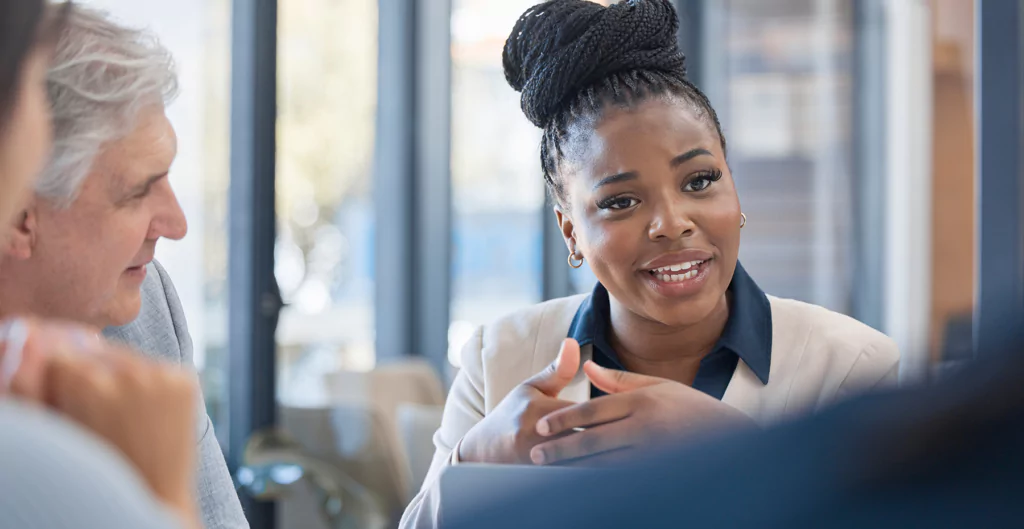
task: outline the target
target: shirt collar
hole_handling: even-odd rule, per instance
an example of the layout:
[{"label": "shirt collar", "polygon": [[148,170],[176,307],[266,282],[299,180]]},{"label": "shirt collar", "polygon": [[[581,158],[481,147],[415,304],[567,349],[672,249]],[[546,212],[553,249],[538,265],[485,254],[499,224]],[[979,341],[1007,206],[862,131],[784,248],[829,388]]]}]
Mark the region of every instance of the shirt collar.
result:
[{"label": "shirt collar", "polygon": [[[731,294],[730,315],[722,334],[713,351],[726,349],[739,356],[765,385],[769,380],[772,343],[772,321],[770,304],[767,297],[738,261],[728,290]],[[582,346],[592,344],[618,362],[607,340],[610,313],[608,293],[601,283],[597,283],[592,293],[581,304],[570,326],[568,337],[575,339]]]}]

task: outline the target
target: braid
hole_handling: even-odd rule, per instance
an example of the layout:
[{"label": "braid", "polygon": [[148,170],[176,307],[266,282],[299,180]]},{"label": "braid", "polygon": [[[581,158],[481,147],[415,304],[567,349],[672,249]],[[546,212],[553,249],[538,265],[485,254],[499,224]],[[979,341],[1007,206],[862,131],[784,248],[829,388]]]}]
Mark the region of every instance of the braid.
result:
[{"label": "braid", "polygon": [[551,0],[528,9],[516,23],[505,45],[503,63],[506,79],[513,88],[521,93],[521,108],[529,120],[544,131],[541,147],[541,164],[548,187],[559,200],[564,199],[564,186],[557,173],[571,126],[583,120],[598,118],[606,106],[630,107],[648,98],[669,94],[690,102],[699,116],[714,126],[724,152],[726,144],[717,115],[706,95],[686,79],[685,59],[677,44],[678,19],[671,0],[629,0],[607,7],[584,0]]}]

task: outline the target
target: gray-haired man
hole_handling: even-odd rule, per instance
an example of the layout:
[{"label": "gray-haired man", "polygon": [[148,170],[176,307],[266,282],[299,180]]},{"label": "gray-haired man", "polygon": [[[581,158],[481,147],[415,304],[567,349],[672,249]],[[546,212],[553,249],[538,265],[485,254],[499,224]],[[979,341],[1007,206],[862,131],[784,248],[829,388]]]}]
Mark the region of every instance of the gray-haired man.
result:
[{"label": "gray-haired man", "polygon": [[[108,329],[104,333],[153,356],[190,366],[192,361],[191,342],[178,298],[167,275],[152,258],[159,238],[180,239],[187,233],[186,220],[168,180],[168,173],[177,151],[176,136],[163,108],[176,94],[177,83],[170,54],[147,33],[124,28],[110,21],[104,14],[79,6],[72,14],[60,40],[48,81],[54,117],[54,148],[49,165],[37,184],[35,201],[22,213],[0,265],[0,317],[28,313],[43,317],[77,321]],[[207,529],[231,529],[248,527],[209,420],[205,412],[200,414],[197,434],[200,445],[199,500]]]}]

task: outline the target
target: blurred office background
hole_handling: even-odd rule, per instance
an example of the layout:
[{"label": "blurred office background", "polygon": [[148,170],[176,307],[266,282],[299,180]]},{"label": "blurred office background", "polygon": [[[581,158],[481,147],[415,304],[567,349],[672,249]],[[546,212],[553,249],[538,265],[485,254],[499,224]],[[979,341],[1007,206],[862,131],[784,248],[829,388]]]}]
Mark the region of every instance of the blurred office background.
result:
[{"label": "blurred office background", "polygon": [[[121,20],[153,29],[176,56],[182,83],[181,97],[170,109],[181,149],[171,177],[192,227],[185,241],[162,243],[157,255],[171,273],[186,309],[207,404],[233,471],[246,466],[242,452],[251,433],[281,419],[281,410],[332,410],[375,373],[422,361],[415,377],[436,377],[411,402],[435,406],[458,364],[458,350],[476,326],[547,298],[590,291],[593,275],[565,267],[566,249],[554,225],[538,166],[539,132],[521,116],[518,97],[506,84],[500,62],[504,40],[516,19],[535,0],[83,0],[108,9]],[[846,313],[895,337],[905,356],[903,378],[921,380],[945,363],[970,356],[985,248],[980,219],[1020,218],[1019,211],[995,200],[979,211],[980,194],[999,185],[995,173],[979,176],[977,89],[1013,71],[980,76],[980,12],[1000,7],[984,0],[678,0],[691,76],[719,110],[731,146],[730,161],[749,222],[743,233],[741,261],[769,294],[804,300]],[[421,434],[422,449],[413,440],[368,467],[395,465],[399,492],[380,492],[388,483],[363,483],[372,493],[407,501],[432,447]],[[254,527],[307,527],[281,508],[248,504]],[[337,463],[361,450],[330,411],[336,438],[313,451],[337,451]],[[396,420],[390,407],[383,420]]]}]

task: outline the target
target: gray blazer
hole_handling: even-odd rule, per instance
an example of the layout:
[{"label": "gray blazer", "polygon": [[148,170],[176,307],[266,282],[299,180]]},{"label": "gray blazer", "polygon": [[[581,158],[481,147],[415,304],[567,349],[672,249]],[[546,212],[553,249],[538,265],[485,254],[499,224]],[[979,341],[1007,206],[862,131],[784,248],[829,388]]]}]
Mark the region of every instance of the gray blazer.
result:
[{"label": "gray blazer", "polygon": [[[142,302],[140,313],[136,320],[125,326],[105,329],[104,334],[109,339],[121,341],[156,359],[186,366],[193,367],[193,347],[180,301],[168,274],[155,260],[148,266],[147,275],[141,288]],[[198,493],[204,524],[207,529],[247,529],[248,525],[218,442],[211,422],[200,399],[201,408],[198,416],[197,433],[199,446]]]},{"label": "gray blazer", "polygon": [[41,407],[19,403],[10,398],[2,398],[0,402],[0,476],[0,528],[35,529],[102,529],[121,528],[144,529],[181,529],[181,521],[154,498],[140,476],[111,446],[75,424]]}]

